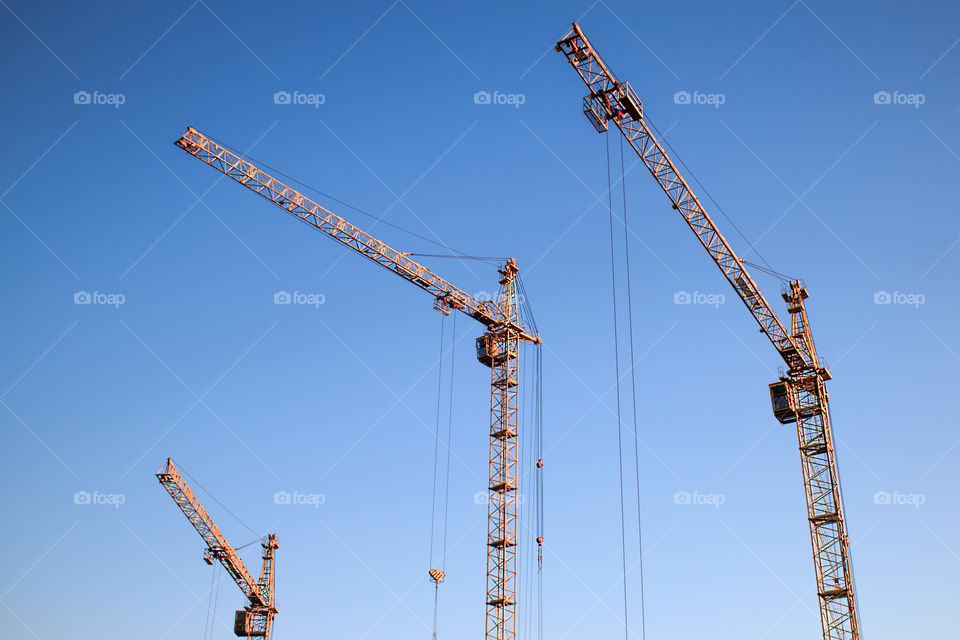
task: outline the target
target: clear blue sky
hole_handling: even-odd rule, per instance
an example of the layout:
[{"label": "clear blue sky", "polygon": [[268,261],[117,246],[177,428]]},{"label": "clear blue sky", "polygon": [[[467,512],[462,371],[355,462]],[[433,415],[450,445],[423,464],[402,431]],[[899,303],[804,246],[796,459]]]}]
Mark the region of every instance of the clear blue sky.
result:
[{"label": "clear blue sky", "polygon": [[[207,613],[212,570],[201,561],[202,543],[153,476],[171,455],[246,524],[279,535],[276,638],[427,638],[434,596],[427,580],[440,319],[427,295],[297,223],[170,144],[190,125],[399,226],[476,255],[517,257],[544,340],[546,477],[545,629],[547,638],[611,638],[623,635],[613,351],[604,143],[580,114],[582,83],[552,46],[576,18],[618,75],[634,85],[649,115],[743,233],[778,271],[806,279],[818,348],[833,368],[832,404],[865,638],[903,640],[956,635],[960,555],[956,394],[960,355],[957,326],[960,19],[956,3],[830,2],[644,3],[602,1],[477,5],[406,0],[349,4],[224,2],[80,3],[4,0],[0,9],[3,153],[0,157],[0,297],[3,554],[0,564],[0,625],[6,638],[200,638]],[[648,638],[661,640],[701,637],[807,640],[820,634],[795,435],[774,421],[766,397],[779,360],[642,165],[627,174],[637,363]],[[459,319],[447,580],[441,587],[441,636],[479,637],[483,622],[485,507],[473,498],[486,487],[487,371],[471,355],[478,327]],[[497,274],[487,264],[428,259],[429,265],[469,292],[493,290]],[[242,597],[225,579],[217,600],[214,638],[233,637],[227,623]],[[241,545],[254,535],[200,491],[228,538]],[[380,224],[376,233],[401,250],[437,253],[437,247]],[[323,305],[274,305],[278,290],[323,295]],[[639,572],[627,581],[633,637],[639,637]],[[723,305],[673,304],[682,291],[726,295]],[[278,491],[324,496],[318,506],[275,504]],[[675,493],[722,496],[721,506],[674,504]],[[474,103],[479,91],[522,97],[519,105]],[[760,283],[779,310],[778,281],[758,274]],[[110,500],[124,504],[74,504],[82,491]],[[718,215],[737,251],[749,245]],[[320,199],[362,227],[370,220]],[[274,94],[284,91],[305,104],[275,104]],[[94,304],[74,304],[77,292],[98,293]]]}]

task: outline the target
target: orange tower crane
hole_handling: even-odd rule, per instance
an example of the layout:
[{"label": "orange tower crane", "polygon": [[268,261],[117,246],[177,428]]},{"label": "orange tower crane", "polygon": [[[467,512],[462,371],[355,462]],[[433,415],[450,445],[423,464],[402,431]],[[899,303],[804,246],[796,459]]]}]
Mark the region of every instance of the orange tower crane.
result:
[{"label": "orange tower crane", "polygon": [[454,286],[408,256],[388,246],[222,146],[191,126],[174,145],[354,251],[372,260],[432,295],[435,308],[445,314],[455,310],[470,316],[486,328],[476,342],[477,359],[491,369],[490,442],[488,501],[486,636],[487,640],[514,640],[516,633],[518,482],[518,460],[519,348],[521,342],[541,344],[539,335],[522,324],[519,316],[517,264],[512,258],[499,268],[500,296],[495,300],[482,301]]},{"label": "orange tower crane", "polygon": [[843,511],[825,382],[832,376],[817,356],[804,305],[808,292],[802,281],[791,281],[782,294],[791,318],[790,331],[786,329],[745,268],[744,263],[734,252],[644,121],[642,104],[629,83],[618,81],[586,38],[575,22],[572,29],[556,46],[581,77],[589,92],[583,100],[583,113],[600,134],[606,132],[612,122],[640,158],[714,261],[787,365],[787,371],[770,388],[774,415],[782,424],[795,423],[797,428],[824,640],[859,640],[860,636],[849,543]]},{"label": "orange tower crane", "polygon": [[155,475],[208,546],[204,552],[204,561],[211,565],[218,559],[250,602],[244,609],[235,611],[234,634],[239,637],[256,637],[270,639],[274,617],[277,611],[274,601],[274,562],[275,552],[278,547],[276,534],[269,534],[262,543],[263,561],[259,579],[255,580],[236,551],[228,542],[181,475],[172,459],[168,458],[162,470]]}]

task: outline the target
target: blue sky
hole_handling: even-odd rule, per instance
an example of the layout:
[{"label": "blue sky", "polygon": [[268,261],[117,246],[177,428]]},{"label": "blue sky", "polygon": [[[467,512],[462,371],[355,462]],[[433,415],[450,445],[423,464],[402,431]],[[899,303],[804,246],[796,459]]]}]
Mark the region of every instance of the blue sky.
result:
[{"label": "blue sky", "polygon": [[[472,255],[516,257],[544,338],[546,527],[544,612],[546,637],[615,637],[623,632],[613,348],[604,142],[579,113],[583,85],[553,46],[576,18],[615,72],[634,86],[650,118],[743,233],[715,216],[738,252],[753,244],[777,271],[806,279],[818,350],[834,371],[831,400],[865,637],[877,639],[945,637],[956,629],[960,542],[955,391],[960,355],[956,331],[960,228],[955,212],[960,161],[960,21],[955,3],[698,2],[652,5],[614,1],[472,6],[410,0],[343,4],[188,1],[147,6],[2,0],[3,153],[0,157],[0,253],[4,260],[0,426],[3,436],[4,555],[0,563],[0,621],[7,637],[200,638],[207,617],[212,579],[197,536],[153,476],[169,455],[251,528],[279,533],[276,637],[423,638],[429,634],[434,594],[427,580],[440,318],[425,294],[320,236],[172,146],[188,124],[361,209]],[[817,637],[819,626],[795,433],[775,423],[766,396],[779,360],[647,172],[626,157],[637,367],[647,633],[650,638],[733,637],[797,639]],[[440,631],[446,637],[479,635],[483,623],[485,490],[488,373],[472,356],[478,327],[463,317],[456,324],[454,408],[447,580],[441,587]],[[496,270],[485,263],[423,260],[469,293],[495,289]],[[255,536],[205,493],[198,492],[229,539],[241,545]],[[241,594],[223,579],[213,636],[224,639]],[[400,250],[436,253],[436,246],[381,224],[374,233]],[[639,571],[632,569],[627,582],[632,637],[640,637]],[[315,294],[322,305],[274,305],[277,291]],[[678,292],[726,296],[722,304],[674,304]],[[675,504],[678,491],[723,498],[719,506]],[[319,196],[318,201],[364,228],[371,220]],[[281,491],[319,497],[310,504],[276,504]],[[779,310],[778,281],[754,274]],[[74,504],[83,490],[118,504]],[[514,104],[476,104],[477,92],[488,92]],[[96,304],[74,304],[77,292],[97,294]],[[630,536],[628,566],[639,553]]]}]

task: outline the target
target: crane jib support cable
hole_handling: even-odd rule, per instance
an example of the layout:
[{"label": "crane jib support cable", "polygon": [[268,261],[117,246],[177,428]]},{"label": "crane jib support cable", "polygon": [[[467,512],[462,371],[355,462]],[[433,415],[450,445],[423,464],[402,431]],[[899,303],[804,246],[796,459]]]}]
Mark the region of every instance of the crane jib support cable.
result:
[{"label": "crane jib support cable", "polygon": [[430,294],[434,299],[434,307],[444,313],[458,311],[473,318],[484,326],[484,333],[477,341],[477,359],[490,368],[490,408],[487,561],[486,640],[512,640],[516,639],[517,507],[518,476],[517,463],[519,356],[521,343],[540,344],[541,340],[535,326],[528,327],[521,317],[519,269],[513,258],[498,268],[500,291],[496,300],[481,300],[446,281],[421,264],[338,216],[192,127],[173,143],[188,155],[198,159],[344,246],[378,264]]},{"label": "crane jib support cable", "polygon": [[589,94],[583,98],[583,112],[596,131],[606,133],[611,122],[634,150],[720,270],[786,364],[787,372],[769,387],[774,415],[783,424],[796,424],[807,505],[807,514],[816,573],[817,591],[824,640],[860,640],[858,608],[853,578],[851,556],[835,455],[826,383],[832,376],[818,358],[804,303],[809,294],[803,282],[790,280],[782,293],[790,318],[789,331],[767,301],[746,268],[703,207],[651,129],[642,104],[630,84],[617,79],[587,39],[577,23],[556,45],[556,51],[562,53],[586,86]]}]

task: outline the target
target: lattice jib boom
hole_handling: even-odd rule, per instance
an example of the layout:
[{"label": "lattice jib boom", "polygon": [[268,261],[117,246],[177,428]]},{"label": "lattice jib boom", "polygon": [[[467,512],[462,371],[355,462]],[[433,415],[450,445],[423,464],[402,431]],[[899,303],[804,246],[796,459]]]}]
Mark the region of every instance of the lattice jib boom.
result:
[{"label": "lattice jib boom", "polygon": [[270,596],[262,592],[257,580],[253,577],[239,556],[226,539],[194,494],[171,459],[168,458],[165,467],[156,475],[160,483],[167,491],[206,543],[210,555],[221,563],[252,604],[260,606],[271,606]]},{"label": "lattice jib boom", "polygon": [[696,235],[757,322],[761,331],[768,337],[789,367],[816,366],[805,361],[804,355],[783,325],[740,260],[687,184],[659,142],[648,128],[643,119],[641,102],[628,83],[619,81],[610,71],[582,33],[575,23],[571,32],[557,43],[556,49],[564,54],[591,92],[584,99],[584,113],[598,131],[606,131],[610,120],[616,125],[669,198],[673,205]]},{"label": "lattice jib boom", "polygon": [[[308,198],[212,140],[192,127],[175,142],[178,147],[331,237],[342,244],[374,261],[433,295],[439,307],[458,310],[472,317],[488,327],[504,320],[504,315],[496,301],[482,301],[456,287],[407,255],[394,249]],[[540,339],[528,334],[518,323],[510,327],[521,333],[525,339],[536,342]]]}]

